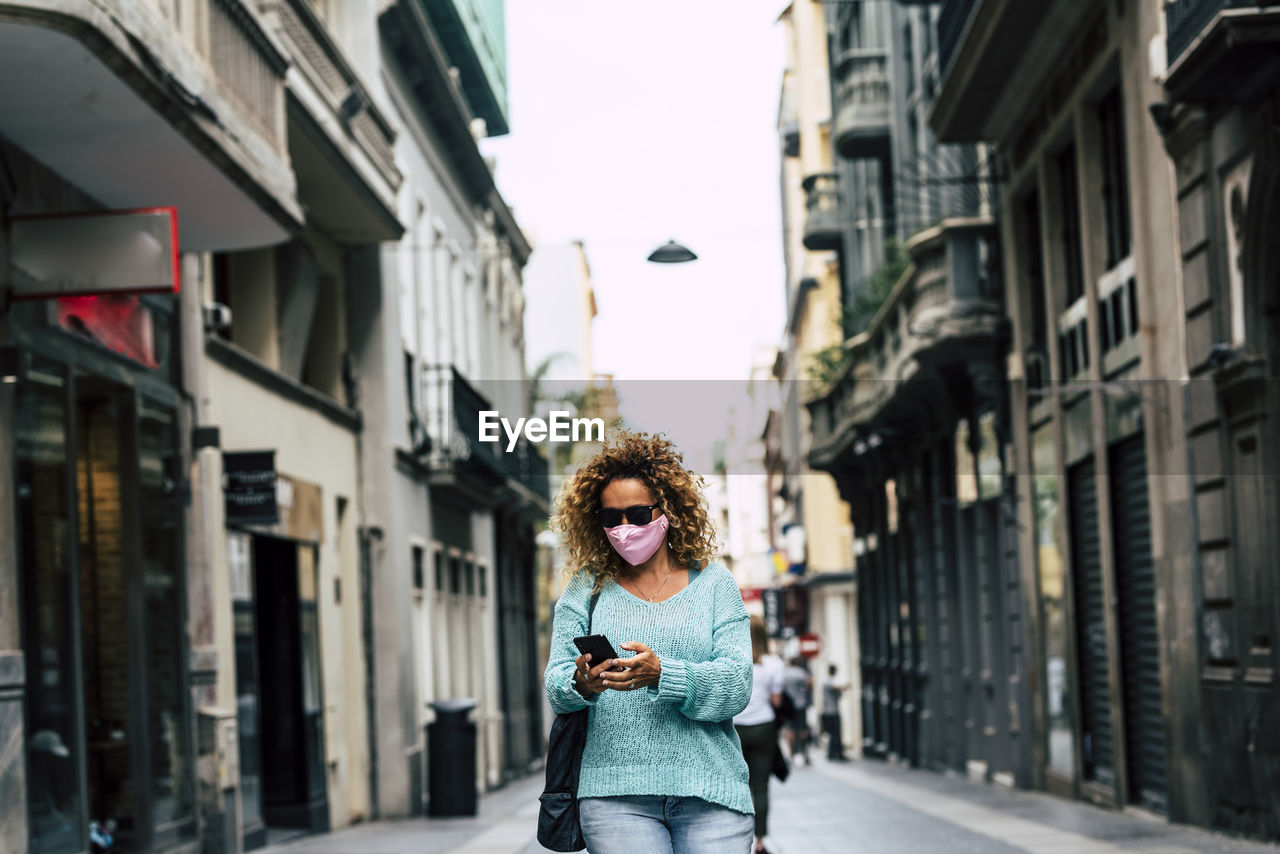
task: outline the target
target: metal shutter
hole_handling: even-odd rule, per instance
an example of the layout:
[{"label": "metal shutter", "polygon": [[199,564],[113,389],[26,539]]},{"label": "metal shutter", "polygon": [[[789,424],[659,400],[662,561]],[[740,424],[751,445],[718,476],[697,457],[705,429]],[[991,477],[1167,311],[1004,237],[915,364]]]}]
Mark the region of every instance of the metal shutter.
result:
[{"label": "metal shutter", "polygon": [[1141,434],[1112,446],[1110,453],[1111,493],[1120,634],[1129,800],[1146,808],[1166,813],[1165,740],[1159,662],[1159,643],[1156,610],[1156,582],[1151,547],[1149,500],[1144,440]]},{"label": "metal shutter", "polygon": [[1090,458],[1071,467],[1068,472],[1071,549],[1076,631],[1077,669],[1080,697],[1083,777],[1111,785],[1115,783],[1106,633],[1095,468],[1094,460]]}]

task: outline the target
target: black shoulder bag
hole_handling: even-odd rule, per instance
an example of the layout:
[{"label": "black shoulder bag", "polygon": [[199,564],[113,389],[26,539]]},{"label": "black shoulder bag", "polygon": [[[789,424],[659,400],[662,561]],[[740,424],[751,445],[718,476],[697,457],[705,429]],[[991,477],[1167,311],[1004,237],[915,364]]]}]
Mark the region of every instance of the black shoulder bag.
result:
[{"label": "black shoulder bag", "polygon": [[[550,732],[546,766],[546,782],[540,800],[541,805],[538,821],[537,840],[544,848],[559,852],[571,852],[585,850],[586,844],[580,826],[577,793],[582,756],[586,741],[589,709],[585,708],[574,712],[557,714]],[[591,634],[592,619],[599,593],[593,593],[589,602],[587,634]]]}]

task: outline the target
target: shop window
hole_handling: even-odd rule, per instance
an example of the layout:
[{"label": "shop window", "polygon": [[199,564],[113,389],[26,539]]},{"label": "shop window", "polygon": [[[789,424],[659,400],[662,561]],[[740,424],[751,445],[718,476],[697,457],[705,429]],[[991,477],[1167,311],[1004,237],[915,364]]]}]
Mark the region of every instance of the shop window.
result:
[{"label": "shop window", "polygon": [[1039,603],[1044,642],[1044,686],[1048,721],[1047,736],[1047,766],[1069,777],[1073,776],[1075,741],[1071,712],[1074,702],[1067,667],[1067,651],[1070,643],[1069,628],[1065,612],[1065,574],[1062,545],[1059,540],[1060,516],[1058,473],[1053,429],[1052,425],[1039,429],[1032,437],[1033,491]]},{"label": "shop window", "polygon": [[26,655],[27,686],[25,717],[29,841],[32,852],[78,852],[84,848],[83,804],[76,771],[83,754],[75,719],[77,676],[73,629],[75,617],[71,605],[78,579],[72,573],[69,545],[71,510],[67,487],[68,465],[65,427],[67,419],[65,378],[58,367],[35,362],[19,387],[15,402],[14,451],[19,564],[21,575],[23,649]]},{"label": "shop window", "polygon": [[182,515],[181,499],[177,485],[182,473],[178,454],[176,413],[144,403],[139,406],[139,482],[142,531],[142,574],[146,620],[146,673],[152,821],[156,830],[193,817],[194,804],[186,695],[182,676],[184,663],[183,582],[181,571],[184,564],[180,534]]},{"label": "shop window", "polygon": [[979,491],[976,460],[973,451],[973,443],[969,421],[964,418],[958,422],[955,433],[956,489],[956,499],[959,506],[968,506],[979,499]]}]

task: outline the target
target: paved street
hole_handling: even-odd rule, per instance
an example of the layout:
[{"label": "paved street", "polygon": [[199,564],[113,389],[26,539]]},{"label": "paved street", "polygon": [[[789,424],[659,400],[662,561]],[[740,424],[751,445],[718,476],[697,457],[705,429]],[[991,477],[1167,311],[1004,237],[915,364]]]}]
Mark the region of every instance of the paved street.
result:
[{"label": "paved street", "polygon": [[[1018,854],[1116,854],[1127,850],[1152,854],[1280,854],[1280,847],[1247,843],[1137,815],[1118,814],[1044,795],[975,784],[965,780],[867,762],[855,762],[845,766],[825,764],[797,768],[786,784],[773,783],[770,850],[778,854],[845,854],[875,852]],[[533,841],[541,778],[517,783],[482,799],[478,818],[375,823],[269,848],[263,854],[538,854],[544,850]]]}]

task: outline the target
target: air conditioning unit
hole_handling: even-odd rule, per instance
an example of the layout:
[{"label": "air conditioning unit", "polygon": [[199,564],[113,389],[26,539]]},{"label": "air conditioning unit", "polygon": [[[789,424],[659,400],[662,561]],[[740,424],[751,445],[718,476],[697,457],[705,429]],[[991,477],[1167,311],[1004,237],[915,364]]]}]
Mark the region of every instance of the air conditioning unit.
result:
[{"label": "air conditioning unit", "polygon": [[232,312],[230,306],[223,303],[210,301],[203,305],[203,324],[206,332],[220,332],[229,329],[232,324]]}]

